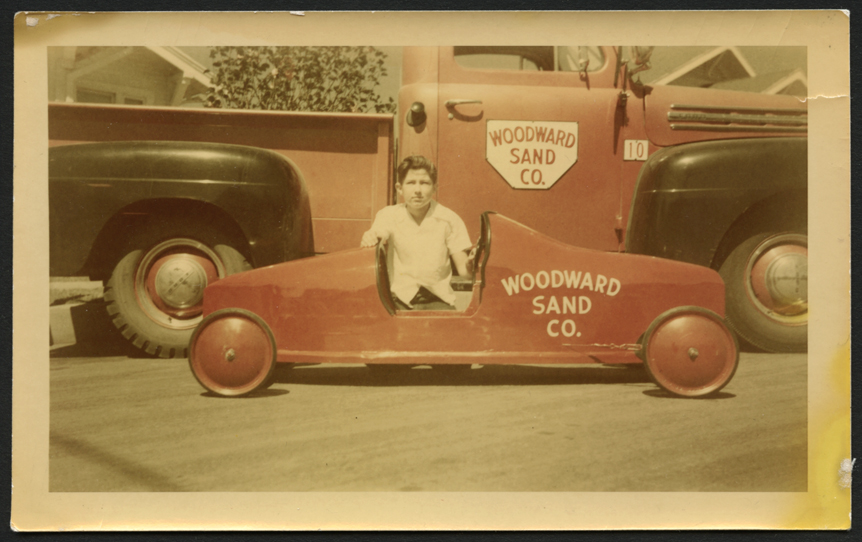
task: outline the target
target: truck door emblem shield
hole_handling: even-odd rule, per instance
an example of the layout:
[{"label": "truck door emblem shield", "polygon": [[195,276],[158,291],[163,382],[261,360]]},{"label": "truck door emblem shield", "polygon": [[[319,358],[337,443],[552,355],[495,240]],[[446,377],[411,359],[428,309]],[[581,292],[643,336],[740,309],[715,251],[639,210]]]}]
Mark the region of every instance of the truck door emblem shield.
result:
[{"label": "truck door emblem shield", "polygon": [[486,159],[513,189],[548,190],[578,161],[578,122],[499,120],[488,120],[486,124]]}]

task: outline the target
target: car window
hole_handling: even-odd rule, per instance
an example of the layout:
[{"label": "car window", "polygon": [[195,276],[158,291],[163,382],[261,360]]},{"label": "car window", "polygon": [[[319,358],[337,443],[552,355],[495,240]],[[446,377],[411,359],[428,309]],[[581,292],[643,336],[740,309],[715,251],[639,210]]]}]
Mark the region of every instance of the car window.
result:
[{"label": "car window", "polygon": [[538,66],[532,61],[524,57],[518,55],[504,54],[468,54],[456,56],[456,60],[460,66],[472,69],[495,69],[506,70],[535,71],[539,70]]},{"label": "car window", "polygon": [[601,47],[591,46],[455,46],[454,51],[455,60],[460,66],[470,69],[487,69],[521,71],[582,71],[581,64],[586,62],[586,72],[599,71],[605,65],[605,57]]},{"label": "car window", "polygon": [[470,69],[489,69],[523,71],[552,71],[554,66],[553,47],[547,46],[539,46],[535,47],[525,46],[461,46],[454,48],[455,61],[461,66]]}]

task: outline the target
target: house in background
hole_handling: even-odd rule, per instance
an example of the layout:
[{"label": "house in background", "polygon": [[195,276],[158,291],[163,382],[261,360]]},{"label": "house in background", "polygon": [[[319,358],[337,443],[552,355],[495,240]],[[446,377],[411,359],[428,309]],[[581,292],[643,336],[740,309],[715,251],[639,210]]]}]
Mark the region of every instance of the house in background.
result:
[{"label": "house in background", "polygon": [[650,85],[665,85],[709,87],[721,81],[754,77],[755,70],[736,47],[656,47],[650,59],[651,68],[643,73],[643,82]]},{"label": "house in background", "polygon": [[656,47],[650,60],[651,68],[641,73],[641,82],[651,85],[672,85],[800,96],[807,96],[808,87],[805,72],[805,48],[795,47],[735,47],[729,46],[707,47]]},{"label": "house in background", "polygon": [[[158,106],[203,107],[201,96],[211,84],[206,70],[211,64],[208,47],[112,47],[81,46],[77,47],[49,47],[49,99],[53,101]],[[642,82],[651,85],[662,84],[800,96],[807,96],[806,47],[772,47],[694,46],[690,47],[656,47],[650,60],[651,68],[638,74]],[[385,47],[391,61],[388,77],[381,81],[381,94],[396,97],[400,81],[400,47]]]},{"label": "house in background", "polygon": [[205,92],[210,85],[210,78],[204,73],[205,67],[191,56],[176,47],[156,47],[146,46],[126,47],[69,46],[48,48],[49,78],[49,101],[158,106],[201,106],[195,96]]},{"label": "house in background", "polygon": [[807,78],[801,69],[767,73],[748,78],[729,80],[714,84],[709,88],[773,94],[780,94],[804,97],[808,96]]}]

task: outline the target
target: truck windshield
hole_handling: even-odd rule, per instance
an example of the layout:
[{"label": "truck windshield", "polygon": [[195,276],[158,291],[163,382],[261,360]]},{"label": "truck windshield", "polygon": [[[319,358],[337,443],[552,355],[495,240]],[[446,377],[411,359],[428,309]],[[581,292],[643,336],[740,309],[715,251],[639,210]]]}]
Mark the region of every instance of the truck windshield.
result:
[{"label": "truck windshield", "polygon": [[464,68],[479,69],[516,70],[523,71],[553,71],[554,61],[554,48],[550,46],[458,46],[454,48],[455,61]]},{"label": "truck windshield", "polygon": [[584,61],[588,61],[586,68],[587,72],[597,71],[605,65],[605,57],[601,47],[589,46],[455,46],[454,51],[455,60],[460,66],[470,69],[487,69],[521,71],[582,71],[579,67]]}]

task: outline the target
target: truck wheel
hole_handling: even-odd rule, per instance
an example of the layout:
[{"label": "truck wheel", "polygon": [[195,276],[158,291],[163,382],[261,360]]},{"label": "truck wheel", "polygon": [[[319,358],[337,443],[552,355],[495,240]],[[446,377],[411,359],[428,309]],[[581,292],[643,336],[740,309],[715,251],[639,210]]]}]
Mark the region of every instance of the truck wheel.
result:
[{"label": "truck wheel", "polygon": [[726,287],[726,309],[728,323],[745,342],[758,349],[775,352],[803,352],[807,351],[808,311],[807,268],[807,235],[793,232],[778,233],[763,233],[755,235],[742,242],[732,251],[719,270]]},{"label": "truck wheel", "polygon": [[194,376],[203,387],[219,395],[231,397],[241,396],[268,387],[273,383],[277,349],[275,340],[270,328],[263,320],[252,312],[240,309],[223,309],[208,315],[194,332],[190,341],[189,364]]},{"label": "truck wheel", "polygon": [[713,312],[700,307],[687,306],[670,310],[657,317],[645,333],[643,352],[648,375],[661,388],[675,395],[686,397],[696,397],[708,395],[719,391],[731,380],[737,368],[739,355],[737,342],[733,333],[725,324],[722,318]]},{"label": "truck wheel", "polygon": [[[132,242],[133,248],[116,264],[105,291],[108,311],[115,325],[130,342],[150,354],[165,358],[185,358],[188,354],[187,349],[192,332],[202,319],[203,288],[223,277],[252,268],[238,250],[209,234],[199,234],[192,229],[166,236],[153,235],[142,237]],[[196,239],[210,239],[208,244]]]}]

